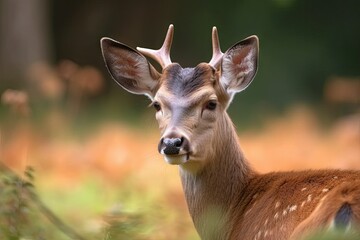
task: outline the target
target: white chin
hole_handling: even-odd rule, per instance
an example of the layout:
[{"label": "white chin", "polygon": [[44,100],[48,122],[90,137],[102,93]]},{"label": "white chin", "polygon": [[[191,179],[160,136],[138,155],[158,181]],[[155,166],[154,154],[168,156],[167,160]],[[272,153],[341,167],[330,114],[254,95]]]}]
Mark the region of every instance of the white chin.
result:
[{"label": "white chin", "polygon": [[169,164],[176,165],[180,165],[184,163],[188,160],[187,154],[183,154],[181,155],[164,155],[165,161]]}]

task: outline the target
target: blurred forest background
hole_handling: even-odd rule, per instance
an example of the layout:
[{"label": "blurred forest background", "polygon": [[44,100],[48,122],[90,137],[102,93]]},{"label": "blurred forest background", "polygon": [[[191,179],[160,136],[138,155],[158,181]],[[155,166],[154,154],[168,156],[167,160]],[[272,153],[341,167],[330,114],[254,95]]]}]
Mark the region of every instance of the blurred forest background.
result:
[{"label": "blurred forest background", "polygon": [[[31,239],[72,239],[71,235],[38,206],[27,189],[32,184],[40,198],[60,218],[87,239],[198,239],[188,215],[176,168],[165,164],[156,149],[158,139],[157,126],[152,109],[147,109],[148,98],[129,94],[117,86],[106,71],[101,55],[99,41],[102,36],[111,37],[132,47],[139,46],[153,48],[160,47],[169,24],[174,24],[175,32],[171,59],[186,68],[211,59],[211,27],[217,26],[223,51],[247,36],[257,34],[260,40],[260,59],[259,70],[255,80],[247,90],[236,97],[229,111],[239,131],[240,142],[247,157],[259,172],[311,168],[360,168],[360,1],[282,0],[165,1],[67,0],[0,0],[0,137],[1,187],[12,189],[11,193],[1,192],[0,236],[19,236]],[[31,165],[35,171],[25,170]]]}]

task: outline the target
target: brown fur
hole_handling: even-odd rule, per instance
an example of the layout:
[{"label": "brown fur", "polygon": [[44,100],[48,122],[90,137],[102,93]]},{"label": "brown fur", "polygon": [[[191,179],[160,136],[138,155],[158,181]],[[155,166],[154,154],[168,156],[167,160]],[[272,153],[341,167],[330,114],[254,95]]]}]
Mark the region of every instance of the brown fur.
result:
[{"label": "brown fur", "polygon": [[240,227],[234,229],[231,239],[290,239],[288,238],[297,239],[305,233],[320,230],[326,228],[334,218],[336,213],[344,203],[350,203],[354,214],[360,214],[360,182],[355,180],[360,179],[360,173],[356,171],[322,170],[316,171],[286,172],[271,173],[262,175],[257,175],[252,178],[246,188],[243,192],[246,196],[243,201],[243,214],[237,214],[237,220]]}]

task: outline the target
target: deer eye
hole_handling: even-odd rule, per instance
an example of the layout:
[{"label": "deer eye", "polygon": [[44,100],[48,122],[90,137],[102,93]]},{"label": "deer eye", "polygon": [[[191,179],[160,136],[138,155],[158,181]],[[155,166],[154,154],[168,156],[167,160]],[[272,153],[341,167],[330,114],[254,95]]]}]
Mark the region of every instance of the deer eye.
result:
[{"label": "deer eye", "polygon": [[211,110],[215,110],[217,106],[217,102],[215,100],[211,100],[209,101],[208,101],[206,105],[206,109]]},{"label": "deer eye", "polygon": [[160,111],[161,109],[160,103],[158,102],[153,102],[153,104],[152,104],[156,111]]}]

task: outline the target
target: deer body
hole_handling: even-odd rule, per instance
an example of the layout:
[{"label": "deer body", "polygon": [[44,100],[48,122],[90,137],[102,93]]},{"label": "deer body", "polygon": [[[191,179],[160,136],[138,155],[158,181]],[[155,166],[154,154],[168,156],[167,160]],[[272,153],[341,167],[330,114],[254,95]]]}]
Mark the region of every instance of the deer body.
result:
[{"label": "deer body", "polygon": [[[202,63],[193,68],[182,68],[179,64],[171,62],[169,54],[173,35],[173,26],[170,25],[164,44],[159,50],[153,50],[141,48],[137,51],[125,45],[107,38],[102,39],[101,44],[104,58],[109,71],[116,82],[125,89],[136,94],[146,94],[152,101],[162,136],[159,143],[158,150],[169,164],[179,165],[181,179],[190,214],[201,239],[300,239],[313,231],[337,228],[344,228],[350,231],[360,231],[360,171],[345,171],[333,170],[290,172],[259,174],[250,167],[239,146],[236,132],[226,111],[235,93],[242,91],[250,84],[257,70],[258,40],[255,35],[236,44],[223,54],[220,49],[216,28],[213,29],[213,57],[209,63]],[[146,59],[144,55],[155,59],[162,67],[162,73],[158,72]]]}]

